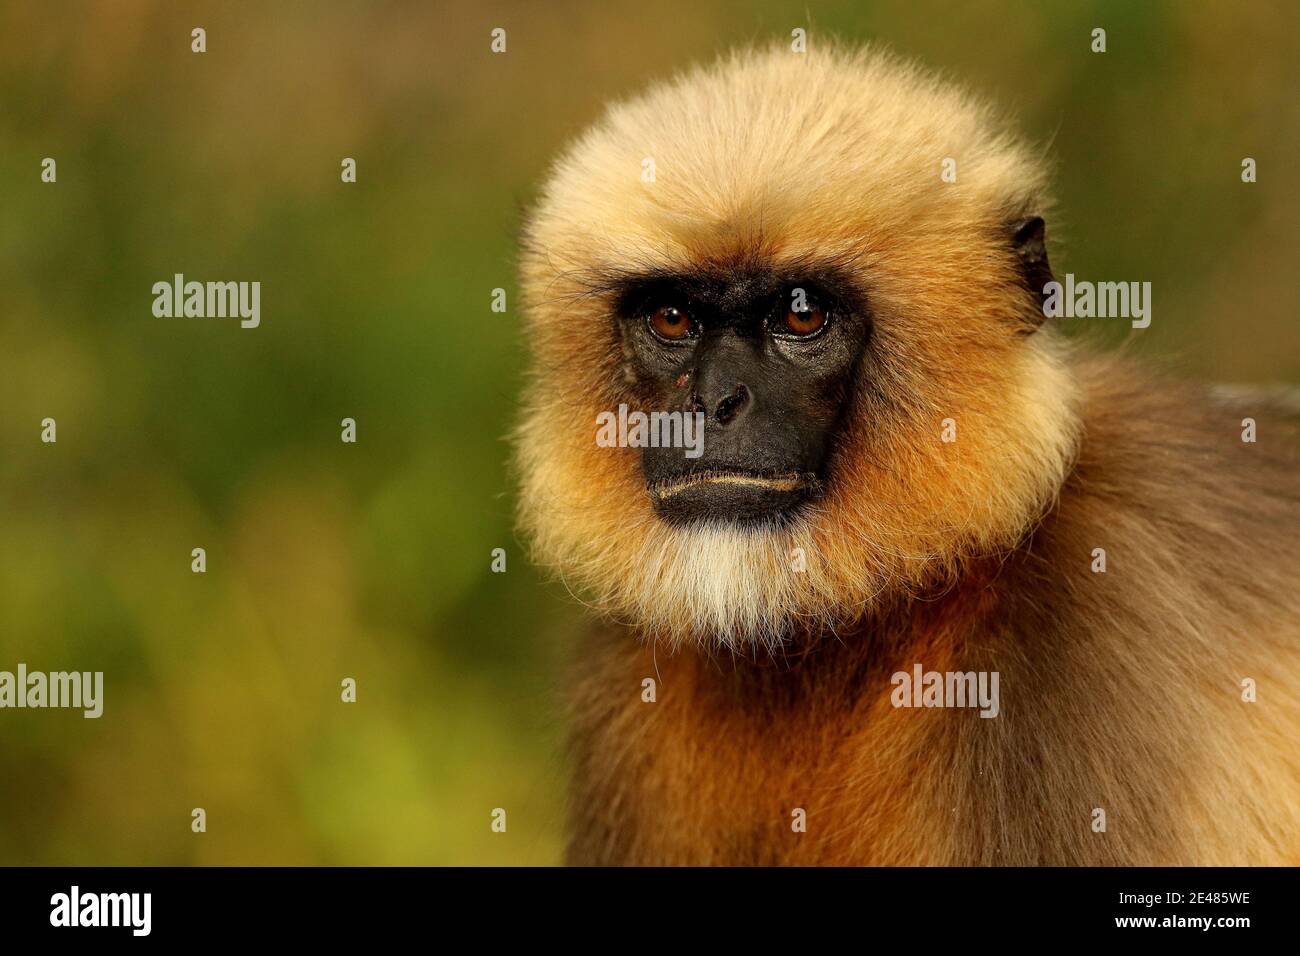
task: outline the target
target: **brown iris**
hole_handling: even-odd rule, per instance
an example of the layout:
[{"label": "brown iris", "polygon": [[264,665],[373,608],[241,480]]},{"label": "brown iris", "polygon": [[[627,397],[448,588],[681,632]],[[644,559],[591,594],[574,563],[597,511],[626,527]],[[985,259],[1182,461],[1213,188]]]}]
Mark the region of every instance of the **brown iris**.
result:
[{"label": "brown iris", "polygon": [[649,320],[652,330],[663,339],[675,340],[687,337],[692,332],[692,323],[689,314],[675,307],[668,306],[657,309],[651,316]]},{"label": "brown iris", "polygon": [[802,337],[810,336],[821,330],[826,322],[826,316],[824,310],[815,306],[810,306],[804,310],[789,309],[786,313],[782,324],[781,331],[790,335]]}]

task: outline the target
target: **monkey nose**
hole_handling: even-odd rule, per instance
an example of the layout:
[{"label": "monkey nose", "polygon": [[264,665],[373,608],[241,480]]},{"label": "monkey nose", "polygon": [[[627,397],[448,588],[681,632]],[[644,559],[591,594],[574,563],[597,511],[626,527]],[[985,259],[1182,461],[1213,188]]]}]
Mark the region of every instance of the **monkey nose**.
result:
[{"label": "monkey nose", "polygon": [[703,402],[696,398],[695,405],[697,410],[702,410],[718,424],[725,425],[740,416],[751,402],[750,392],[744,384],[737,384],[731,392],[717,401],[711,413]]}]

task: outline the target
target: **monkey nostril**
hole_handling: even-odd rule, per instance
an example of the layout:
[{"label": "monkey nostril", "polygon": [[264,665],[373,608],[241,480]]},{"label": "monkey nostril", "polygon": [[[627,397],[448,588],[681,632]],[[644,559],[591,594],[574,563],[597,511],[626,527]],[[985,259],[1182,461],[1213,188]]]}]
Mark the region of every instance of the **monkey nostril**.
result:
[{"label": "monkey nostril", "polygon": [[731,395],[724,398],[718,403],[714,413],[715,420],[720,424],[724,424],[730,421],[742,410],[749,400],[749,392],[745,385],[739,384]]}]

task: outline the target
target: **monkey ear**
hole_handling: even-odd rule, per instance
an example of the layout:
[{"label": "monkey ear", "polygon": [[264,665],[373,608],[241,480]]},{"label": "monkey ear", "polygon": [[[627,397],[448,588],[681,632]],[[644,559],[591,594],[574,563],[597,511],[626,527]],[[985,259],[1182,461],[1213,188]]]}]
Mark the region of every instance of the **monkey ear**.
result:
[{"label": "monkey ear", "polygon": [[1035,329],[1043,320],[1042,304],[1046,297],[1045,286],[1055,280],[1047,256],[1044,220],[1037,215],[1012,222],[1011,226],[1012,240],[1020,262],[1021,279],[1027,291],[1032,294],[1036,309]]}]

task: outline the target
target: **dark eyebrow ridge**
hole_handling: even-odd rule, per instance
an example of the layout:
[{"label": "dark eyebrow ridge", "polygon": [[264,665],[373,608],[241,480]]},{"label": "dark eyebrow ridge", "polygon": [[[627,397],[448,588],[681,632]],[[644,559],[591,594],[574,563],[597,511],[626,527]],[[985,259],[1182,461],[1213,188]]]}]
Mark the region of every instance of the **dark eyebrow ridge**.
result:
[{"label": "dark eyebrow ridge", "polygon": [[734,305],[736,299],[755,301],[774,298],[795,287],[805,288],[809,296],[830,306],[860,306],[864,296],[855,277],[837,263],[785,263],[775,267],[752,267],[741,269],[704,268],[697,270],[656,269],[608,275],[599,294],[612,299],[615,312],[624,316],[640,315],[651,303],[678,302],[685,304]]}]

